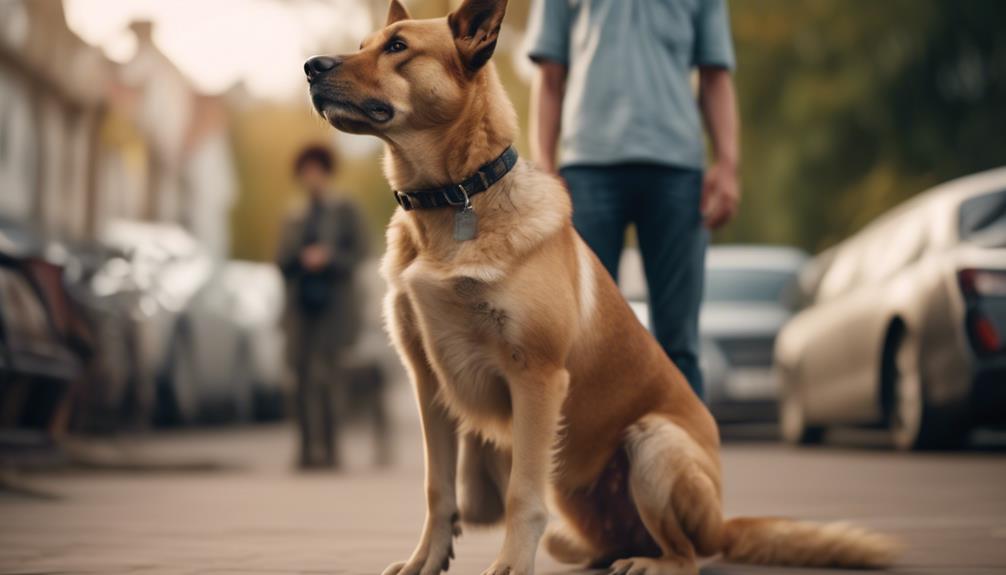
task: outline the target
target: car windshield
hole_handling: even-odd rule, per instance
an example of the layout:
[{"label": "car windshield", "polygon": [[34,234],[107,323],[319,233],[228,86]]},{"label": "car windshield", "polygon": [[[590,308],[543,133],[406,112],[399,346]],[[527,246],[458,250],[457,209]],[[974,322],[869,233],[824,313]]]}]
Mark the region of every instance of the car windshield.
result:
[{"label": "car windshield", "polygon": [[962,203],[959,212],[959,236],[962,242],[971,242],[985,245],[1006,246],[1006,190],[999,191],[971,198]]},{"label": "car windshield", "polygon": [[794,272],[778,270],[741,269],[720,268],[707,270],[704,297],[705,302],[747,302],[788,304],[791,298],[796,276]]}]

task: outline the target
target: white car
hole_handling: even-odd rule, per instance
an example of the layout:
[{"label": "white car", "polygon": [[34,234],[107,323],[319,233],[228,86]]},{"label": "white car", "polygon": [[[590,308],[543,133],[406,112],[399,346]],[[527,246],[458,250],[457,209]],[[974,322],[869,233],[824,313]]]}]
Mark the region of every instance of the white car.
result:
[{"label": "white car", "polygon": [[177,225],[119,220],[107,225],[100,242],[124,255],[109,260],[91,280],[94,292],[132,291],[134,332],[136,339],[138,388],[153,391],[159,420],[183,424],[206,418],[234,417],[240,420],[252,419],[264,397],[278,400],[283,371],[282,353],[283,347],[279,320],[282,304],[282,281],[277,269],[268,264],[213,260],[189,233]]},{"label": "white car", "polygon": [[829,428],[846,426],[887,427],[895,446],[901,449],[948,448],[961,446],[975,427],[1006,424],[1006,208],[1006,167],[954,180],[924,192],[885,213],[857,233],[815,259],[804,282],[813,300],[781,331],[775,353],[783,381],[781,425],[784,438],[793,443],[819,443]]}]

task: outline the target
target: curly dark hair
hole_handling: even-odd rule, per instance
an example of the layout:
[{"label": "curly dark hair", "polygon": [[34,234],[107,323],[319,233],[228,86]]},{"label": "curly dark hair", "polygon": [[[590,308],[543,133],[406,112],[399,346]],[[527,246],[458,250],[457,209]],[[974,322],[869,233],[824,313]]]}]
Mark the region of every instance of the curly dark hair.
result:
[{"label": "curly dark hair", "polygon": [[331,174],[335,171],[337,164],[335,156],[329,146],[322,144],[312,144],[305,147],[298,153],[294,162],[293,171],[295,176],[300,175],[305,166],[312,164],[319,166],[325,173]]}]

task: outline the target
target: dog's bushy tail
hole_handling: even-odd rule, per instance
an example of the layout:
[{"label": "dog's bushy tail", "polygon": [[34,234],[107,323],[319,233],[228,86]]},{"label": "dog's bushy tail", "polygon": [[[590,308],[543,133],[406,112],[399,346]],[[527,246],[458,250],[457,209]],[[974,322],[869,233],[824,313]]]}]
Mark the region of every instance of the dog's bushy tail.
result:
[{"label": "dog's bushy tail", "polygon": [[758,518],[745,517],[728,520],[724,526],[721,552],[728,561],[755,565],[878,569],[889,567],[900,553],[901,545],[893,538],[842,522],[821,524],[778,518]]}]

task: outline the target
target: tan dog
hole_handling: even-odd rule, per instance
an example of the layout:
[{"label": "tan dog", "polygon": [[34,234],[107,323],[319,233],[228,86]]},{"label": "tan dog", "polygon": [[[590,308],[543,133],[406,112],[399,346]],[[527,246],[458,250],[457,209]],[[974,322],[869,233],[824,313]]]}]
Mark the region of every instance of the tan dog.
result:
[{"label": "tan dog", "polygon": [[[638,323],[610,277],[571,226],[569,197],[558,180],[521,161],[486,191],[470,199],[479,225],[474,239],[458,240],[453,231],[459,207],[397,211],[390,222],[383,272],[391,287],[386,302],[387,326],[415,384],[425,441],[427,516],[419,543],[409,560],[389,566],[384,575],[433,575],[447,569],[460,521],[485,524],[505,520],[505,540],[498,556],[485,575],[533,574],[536,549],[548,523],[547,492],[564,526],[553,525],[545,536],[547,549],[563,562],[608,565],[618,574],[695,574],[697,558],[723,554],[728,560],[761,564],[877,567],[891,562],[894,547],[889,539],[839,524],[818,526],[779,519],[722,519],[718,430],[709,413],[649,333]],[[417,190],[464,181],[515,141],[517,117],[490,62],[506,7],[505,0],[467,0],[445,19],[411,20],[399,0],[392,0],[386,27],[365,40],[356,54],[311,59],[306,63],[314,106],[334,126],[343,131],[376,135],[386,143],[385,170],[394,190]]]}]

